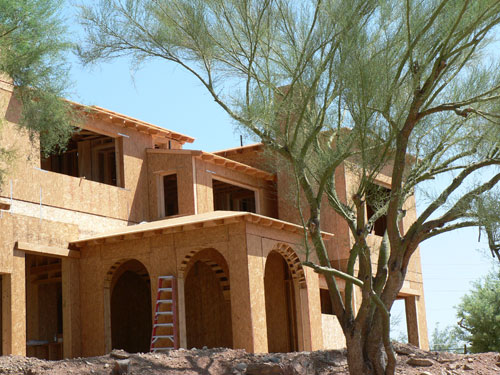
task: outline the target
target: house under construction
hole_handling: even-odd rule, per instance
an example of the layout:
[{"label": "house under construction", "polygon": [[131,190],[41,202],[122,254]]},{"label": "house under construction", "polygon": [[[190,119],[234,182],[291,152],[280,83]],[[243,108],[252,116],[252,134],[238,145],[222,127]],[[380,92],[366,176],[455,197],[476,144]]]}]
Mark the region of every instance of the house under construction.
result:
[{"label": "house under construction", "polygon": [[[183,148],[194,138],[97,107],[85,112],[81,127],[72,137],[65,152],[44,159],[17,125],[21,109],[12,95],[12,84],[0,80],[1,146],[16,149],[17,155],[0,191],[0,238],[1,330],[2,354],[16,354],[52,359],[67,357],[103,355],[115,347],[134,352],[149,351],[151,347],[218,347],[241,348],[251,352],[281,352],[345,347],[343,335],[331,307],[324,278],[301,264],[304,259],[303,231],[286,172],[272,166],[261,143],[212,153]],[[409,342],[426,349],[428,345],[420,256],[418,250],[411,262],[400,296],[405,302]],[[348,227],[326,204],[322,211],[323,234],[332,264],[341,268],[345,265],[351,244]],[[347,203],[355,176],[341,166],[336,173],[338,193]],[[403,228],[415,220],[415,203],[412,197],[407,203]],[[385,223],[377,222],[369,241],[380,242]],[[376,183],[390,190],[390,177],[380,174]]]}]

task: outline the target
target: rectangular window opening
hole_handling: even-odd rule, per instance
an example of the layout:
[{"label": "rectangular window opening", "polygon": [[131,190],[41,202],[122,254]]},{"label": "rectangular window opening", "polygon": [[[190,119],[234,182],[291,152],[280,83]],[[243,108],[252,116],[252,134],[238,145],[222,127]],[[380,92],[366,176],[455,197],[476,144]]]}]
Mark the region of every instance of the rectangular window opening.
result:
[{"label": "rectangular window opening", "polygon": [[212,181],[214,205],[214,210],[233,211],[239,211],[256,213],[256,205],[255,192],[251,190],[214,179]]},{"label": "rectangular window opening", "polygon": [[[367,215],[367,219],[370,220],[377,211],[385,205],[390,198],[391,190],[382,186],[374,184],[370,184],[367,190],[366,199]],[[376,220],[374,224],[373,223],[372,233],[379,236],[383,236],[386,230],[387,226],[387,216],[384,214]]]},{"label": "rectangular window opening", "polygon": [[179,214],[178,201],[178,195],[177,174],[171,174],[163,176],[163,182],[164,204],[164,216],[171,216]]},{"label": "rectangular window opening", "polygon": [[114,186],[124,187],[122,170],[123,158],[121,143],[121,138],[115,138],[96,133],[86,129],[76,130],[64,150],[57,151],[47,157],[41,156],[41,169],[53,172],[81,178]]},{"label": "rectangular window opening", "polygon": [[327,289],[320,289],[321,312],[323,314],[333,315],[333,308],[330,297],[329,292]]}]

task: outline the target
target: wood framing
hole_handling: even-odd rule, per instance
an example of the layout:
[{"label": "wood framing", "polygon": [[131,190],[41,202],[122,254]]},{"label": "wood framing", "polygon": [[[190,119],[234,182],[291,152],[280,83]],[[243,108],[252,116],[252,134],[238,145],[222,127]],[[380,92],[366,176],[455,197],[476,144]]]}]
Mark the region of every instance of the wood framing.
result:
[{"label": "wood framing", "polygon": [[63,257],[76,258],[80,258],[80,252],[77,250],[71,250],[66,248],[62,248],[31,243],[18,241],[16,247],[17,249],[22,251],[26,253],[37,255],[43,255],[51,257],[55,257],[59,258]]},{"label": "wood framing", "polygon": [[[183,149],[184,144],[195,141],[191,137],[105,109],[72,103],[83,115],[79,130],[73,134],[66,152],[45,158],[32,145],[27,134],[18,131],[19,104],[12,96],[12,85],[0,80],[0,112],[2,116],[2,147],[16,146],[18,157],[0,189],[0,265],[2,300],[2,354],[30,355],[53,359],[104,354],[115,348],[133,351],[148,351],[159,277],[170,275],[177,279],[175,340],[181,347],[228,346],[254,352],[301,350],[338,349],[346,346],[336,317],[322,310],[321,289],[326,287],[324,280],[302,264],[306,259],[314,260],[314,255],[307,254],[300,214],[292,197],[295,184],[285,170],[279,168],[261,143],[213,152]],[[425,349],[428,345],[420,256],[418,250],[409,265],[407,275],[399,297],[405,299],[409,340]],[[322,211],[322,234],[332,266],[345,269],[352,240],[346,224],[326,203]],[[336,186],[340,198],[347,202],[357,178],[343,163],[335,172]],[[400,227],[407,229],[416,218],[414,197],[405,202],[406,215]],[[166,210],[165,188],[172,190],[175,175],[176,208]],[[375,232],[366,239],[376,249],[382,238]],[[376,181],[390,189],[390,177],[381,173]],[[357,308],[359,301],[355,290],[352,307]],[[338,281],[342,294],[345,283]]]}]

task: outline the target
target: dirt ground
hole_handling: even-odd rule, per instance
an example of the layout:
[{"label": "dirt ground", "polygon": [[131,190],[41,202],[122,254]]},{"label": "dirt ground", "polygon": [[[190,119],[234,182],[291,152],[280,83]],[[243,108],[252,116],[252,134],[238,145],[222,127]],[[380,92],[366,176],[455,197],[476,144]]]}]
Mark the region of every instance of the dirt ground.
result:
[{"label": "dirt ground", "polygon": [[[155,375],[159,374],[180,375],[228,374],[235,375],[251,375],[348,374],[344,351],[329,351],[265,354],[253,355],[241,350],[231,350],[222,349],[177,350],[166,353],[148,353],[128,354],[122,351],[114,351],[106,356],[58,361],[48,361],[17,356],[8,356],[0,357],[0,374],[51,375],[74,375],[93,374],[97,375],[128,374]],[[461,374],[488,375],[500,375],[500,357],[498,353],[487,353],[475,355],[463,355],[422,351],[409,345],[396,344],[395,348],[398,354],[398,365],[397,374],[414,375],[456,375]]]}]

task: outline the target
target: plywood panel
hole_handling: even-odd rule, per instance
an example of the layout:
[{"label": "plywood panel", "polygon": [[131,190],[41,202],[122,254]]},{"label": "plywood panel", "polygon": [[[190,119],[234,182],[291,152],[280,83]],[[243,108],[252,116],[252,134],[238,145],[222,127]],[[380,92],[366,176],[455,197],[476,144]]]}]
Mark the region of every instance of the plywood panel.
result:
[{"label": "plywood panel", "polygon": [[247,234],[248,267],[250,300],[253,334],[253,348],[254,352],[268,352],[267,332],[266,313],[266,303],[264,285],[264,270],[265,258],[263,257],[261,237],[253,235]]},{"label": "plywood panel", "polygon": [[192,155],[183,153],[177,155],[171,153],[163,154],[147,153],[148,173],[149,204],[150,216],[150,220],[156,220],[160,219],[159,210],[159,195],[163,193],[160,179],[162,175],[169,173],[173,173],[177,174],[177,183],[178,199],[179,215],[185,215],[194,214],[195,212],[192,159]]},{"label": "plywood panel", "polygon": [[321,314],[322,326],[323,349],[330,350],[336,350],[341,349],[346,347],[345,338],[337,318],[333,315]]}]

